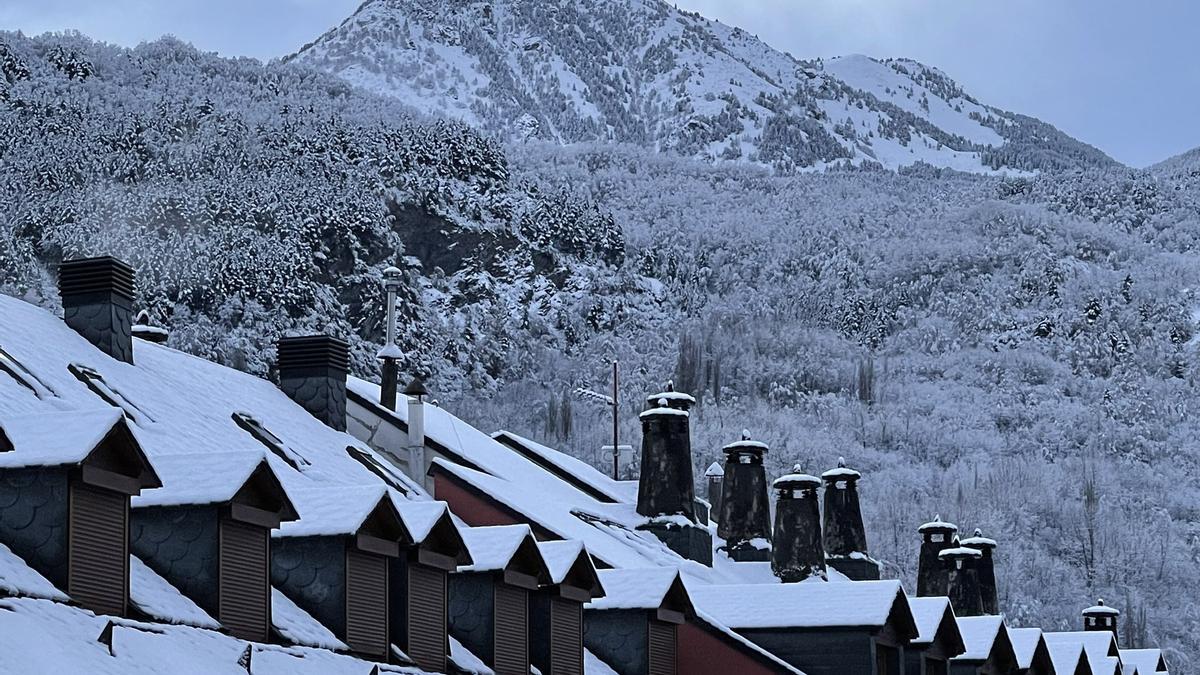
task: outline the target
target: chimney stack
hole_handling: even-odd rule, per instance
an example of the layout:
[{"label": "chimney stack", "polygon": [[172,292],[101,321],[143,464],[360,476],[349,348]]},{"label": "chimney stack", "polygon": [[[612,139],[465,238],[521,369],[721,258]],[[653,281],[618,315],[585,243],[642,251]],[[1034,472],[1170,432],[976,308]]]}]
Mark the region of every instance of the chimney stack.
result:
[{"label": "chimney stack", "polygon": [[776,479],[773,483],[777,496],[771,563],[773,572],[784,584],[803,581],[811,576],[826,579],[826,566],[817,491],[822,482],[817,477],[802,473],[798,464],[791,473]]},{"label": "chimney stack", "polygon": [[921,597],[948,596],[948,577],[938,556],[941,552],[953,546],[952,541],[957,533],[957,526],[952,523],[943,522],[939,515],[931,522],[921,525],[918,530],[922,538],[919,559],[917,586],[917,595]]},{"label": "chimney stack", "polygon": [[824,485],[824,524],[823,541],[828,564],[852,580],[878,580],[880,576],[878,563],[869,557],[857,486],[862,474],[846,467],[845,458],[839,458],[838,467],[822,474]]},{"label": "chimney stack", "polygon": [[381,360],[381,388],[380,405],[395,412],[399,377],[399,360],[402,354],[395,342],[396,322],[395,310],[396,296],[403,283],[401,270],[393,266],[383,270],[383,283],[386,294],[386,328],[385,343],[378,353],[377,358]]},{"label": "chimney stack", "polygon": [[1113,633],[1114,639],[1118,638],[1118,622],[1120,611],[1105,604],[1104,599],[1098,599],[1097,604],[1082,611],[1085,631],[1109,631]]},{"label": "chimney stack", "polygon": [[649,531],[671,549],[685,557],[710,566],[712,561],[712,541],[708,529],[697,524],[689,424],[689,409],[696,401],[689,395],[674,391],[672,384],[668,383],[667,391],[648,397],[649,408],[639,414],[643,434],[638,496],[636,512],[649,520],[638,528]]},{"label": "chimney stack", "polygon": [[689,410],[695,401],[690,395],[675,392],[669,382],[666,391],[647,398],[650,407],[640,414],[643,436],[637,513],[649,517],[680,514],[695,523],[692,463],[690,443]]},{"label": "chimney stack", "polygon": [[134,272],[130,266],[114,257],[101,257],[63,261],[60,265],[58,283],[66,323],[96,347],[113,358],[128,363],[133,364],[132,330],[134,287]]},{"label": "chimney stack", "polygon": [[279,376],[279,385],[283,392],[317,418],[335,430],[346,431],[346,379],[349,367],[348,346],[346,342],[330,336],[316,335],[310,336],[281,338],[278,343],[277,367]]},{"label": "chimney stack", "polygon": [[743,431],[742,439],[723,448],[726,458],[724,469],[724,484],[718,520],[717,534],[725,540],[724,550],[734,561],[766,561],[771,559],[770,543],[771,533],[770,508],[763,458],[768,449],[765,444],[751,439],[748,431]]},{"label": "chimney stack", "polygon": [[712,518],[714,521],[718,519],[720,514],[724,477],[724,471],[719,462],[714,461],[708,468],[705,473],[707,488],[707,498],[710,504]]},{"label": "chimney stack", "polygon": [[947,594],[957,616],[981,616],[983,612],[977,570],[979,561],[982,555],[978,549],[962,547],[956,538],[952,543],[952,547],[942,551],[939,555],[947,576]]},{"label": "chimney stack", "polygon": [[975,549],[981,552],[981,557],[978,562],[977,571],[983,613],[989,615],[998,615],[998,596],[994,564],[994,551],[997,547],[997,541],[983,536],[981,530],[976,528],[972,537],[961,540],[961,546]]},{"label": "chimney stack", "polygon": [[429,393],[421,378],[415,376],[404,391],[407,401],[407,421],[409,460],[413,479],[424,484],[428,479],[428,475],[431,459],[425,445],[425,433],[424,402]]}]

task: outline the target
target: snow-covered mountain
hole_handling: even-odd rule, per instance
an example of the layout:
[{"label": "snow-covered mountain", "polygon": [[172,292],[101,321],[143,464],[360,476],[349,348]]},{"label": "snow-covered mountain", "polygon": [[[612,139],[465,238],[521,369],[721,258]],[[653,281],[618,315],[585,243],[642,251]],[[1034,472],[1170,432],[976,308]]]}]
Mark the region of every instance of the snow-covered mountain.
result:
[{"label": "snow-covered mountain", "polygon": [[458,118],[504,137],[541,137],[561,142],[620,141],[716,160],[747,160],[787,170],[818,169],[838,163],[877,163],[893,169],[920,162],[972,172],[1051,170],[1115,164],[1109,157],[1039,121],[982,104],[940,71],[909,60],[879,61],[859,55],[805,62],[775,49],[747,32],[653,0],[367,0],[350,18],[288,58],[307,62],[366,88],[394,97],[425,114]]}]

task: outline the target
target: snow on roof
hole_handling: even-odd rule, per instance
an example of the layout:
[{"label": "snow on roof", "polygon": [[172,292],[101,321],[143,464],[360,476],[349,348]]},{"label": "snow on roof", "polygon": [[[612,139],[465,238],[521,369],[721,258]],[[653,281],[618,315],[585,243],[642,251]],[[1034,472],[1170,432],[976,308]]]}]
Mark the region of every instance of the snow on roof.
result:
[{"label": "snow on roof", "polygon": [[502,570],[507,567],[522,544],[527,539],[533,539],[532,531],[528,525],[522,524],[466,528],[461,532],[474,563],[469,566],[461,567],[461,571],[493,571]]},{"label": "snow on roof", "polygon": [[[16,462],[26,431],[34,438],[56,439],[58,456],[80,457],[78,449],[91,443],[107,421],[118,419],[122,411],[95,394],[67,368],[74,363],[92,369],[103,379],[103,385],[136,413],[128,425],[153,466],[159,456],[248,450],[263,451],[263,444],[233,420],[234,412],[247,411],[285,446],[306,460],[299,471],[270,454],[268,461],[286,490],[329,484],[376,485],[382,481],[346,452],[347,446],[366,449],[361,442],[320,422],[268,381],[157,344],[136,340],[132,365],[108,357],[49,312],[12,297],[0,296],[0,345],[11,360],[39,381],[36,393],[0,371],[0,420],[17,449],[0,455],[0,464]],[[48,417],[39,422],[28,417],[40,413],[60,413],[63,417]]]},{"label": "snow on roof", "polygon": [[957,622],[967,651],[951,660],[986,660],[989,656],[996,640],[1004,626],[1004,616],[992,615],[988,616],[958,617]]},{"label": "snow on roof", "polygon": [[130,599],[140,610],[153,619],[167,623],[180,624],[213,629],[220,629],[220,624],[207,613],[134,555],[130,555],[130,574],[129,585]]},{"label": "snow on roof", "polygon": [[1097,604],[1082,610],[1081,615],[1103,615],[1118,616],[1120,615],[1120,611],[1113,607],[1105,605],[1103,599],[1099,599]]},{"label": "snow on roof", "polygon": [[655,403],[664,399],[668,401],[682,401],[694,404],[696,399],[687,393],[675,391],[670,383],[666,391],[646,396],[646,402]]},{"label": "snow on roof", "polygon": [[31,414],[10,414],[0,406],[0,426],[11,442],[14,450],[0,453],[0,468],[73,465],[79,464],[92,452],[123,417],[120,409],[107,406],[81,412],[46,412]]},{"label": "snow on roof", "polygon": [[756,450],[764,452],[770,451],[768,445],[762,442],[746,438],[726,445],[722,448],[723,452],[731,453],[743,449]]},{"label": "snow on roof", "polygon": [[965,557],[974,558],[978,558],[982,557],[982,552],[977,549],[961,546],[944,549],[938,553],[939,558]]},{"label": "snow on roof", "polygon": [[614,479],[586,462],[532,440],[511,432],[502,430],[495,433],[491,437],[508,447],[509,443],[517,445],[538,459],[549,464],[571,478],[604,495],[615,501],[636,501],[638,481],[620,481]]},{"label": "snow on roof", "polygon": [[6,595],[28,597],[61,601],[66,602],[68,597],[7,547],[0,542],[0,596]]},{"label": "snow on roof", "polygon": [[923,532],[936,529],[939,530],[944,529],[946,530],[957,531],[958,527],[953,523],[947,522],[943,522],[938,514],[933,521],[923,524],[918,528],[918,532]]},{"label": "snow on roof", "polygon": [[272,537],[322,536],[356,534],[370,514],[382,500],[389,496],[390,492],[381,482],[374,485],[324,487],[290,490],[288,494],[300,516],[298,520],[281,523],[279,529],[272,532]]},{"label": "snow on roof", "polygon": [[885,625],[896,603],[907,605],[899,580],[837,583],[763,584],[706,585],[689,583],[688,590],[696,607],[714,617],[717,621],[734,629],[751,628],[802,628],[869,627]]},{"label": "snow on roof", "polygon": [[1082,644],[1069,641],[1055,641],[1051,639],[1051,634],[1043,632],[1043,638],[1046,642],[1049,654],[1056,673],[1073,674],[1084,652]]},{"label": "snow on roof", "polygon": [[[259,675],[362,675],[370,671],[374,663],[320,649],[251,644],[216,631],[193,627],[144,623],[95,615],[79,608],[44,600],[26,599],[2,599],[0,603],[0,647],[6,671],[25,673],[86,673],[96,675],[245,675],[248,668],[238,661],[250,650],[254,674]],[[97,639],[111,620],[113,624],[110,647]],[[380,665],[381,672],[422,673],[417,669]]]},{"label": "snow on roof", "polygon": [[131,507],[167,506],[223,503],[231,499],[265,458],[265,452],[261,450],[207,453],[189,453],[174,455],[158,455],[153,462],[154,468],[164,487],[146,490],[131,499]]},{"label": "snow on roof", "polygon": [[[1092,675],[1117,675],[1120,671],[1120,659],[1116,657],[1104,657],[1098,661],[1092,661]],[[1132,671],[1128,675],[1133,675]]]},{"label": "snow on roof", "polygon": [[393,499],[402,520],[414,543],[420,544],[425,541],[438,521],[448,513],[448,507],[445,502],[437,501],[413,501]]},{"label": "snow on roof", "polygon": [[606,592],[606,596],[594,599],[585,605],[589,609],[605,610],[612,609],[655,609],[661,606],[672,586],[679,577],[679,570],[672,568],[662,567],[635,569],[605,569],[598,572],[601,583]]},{"label": "snow on roof", "polygon": [[960,545],[967,547],[976,547],[997,548],[997,542],[993,539],[983,536],[981,529],[976,528],[972,536],[961,540]]},{"label": "snow on roof", "polygon": [[1042,640],[1042,630],[1038,628],[1010,628],[1008,632],[1009,638],[1017,658],[1018,667],[1026,669],[1030,668],[1038,646]]},{"label": "snow on roof", "polygon": [[584,649],[584,671],[585,675],[618,675],[616,671],[597,657],[590,650]]},{"label": "snow on roof", "polygon": [[466,648],[454,637],[448,635],[449,645],[449,660],[456,666],[458,670],[469,675],[493,675],[493,671],[480,659]]},{"label": "snow on roof", "polygon": [[1070,632],[1045,632],[1043,635],[1049,648],[1058,645],[1080,645],[1087,653],[1089,660],[1094,666],[1106,657],[1119,655],[1115,637],[1110,631],[1072,631]]},{"label": "snow on roof", "polygon": [[328,629],[276,588],[271,587],[271,618],[273,627],[283,638],[298,645],[348,651],[349,647]]},{"label": "snow on roof", "polygon": [[790,473],[781,476],[775,479],[772,484],[774,488],[781,488],[802,487],[806,486],[819,487],[821,482],[819,478],[805,473]]},{"label": "snow on roof", "polygon": [[944,617],[948,611],[953,615],[949,599],[945,597],[909,597],[908,602],[918,629],[918,637],[911,642],[918,644],[931,644],[936,637],[937,631]]},{"label": "snow on roof", "polygon": [[724,472],[723,468],[719,462],[713,461],[706,470],[704,476],[709,477],[724,476]]},{"label": "snow on roof", "polygon": [[857,479],[861,477],[860,472],[846,467],[846,463],[844,458],[839,458],[837,468],[829,470],[821,474],[821,477],[826,480],[853,479]]},{"label": "snow on roof", "polygon": [[561,541],[549,541],[536,543],[550,573],[551,583],[556,584],[562,583],[581,553],[586,553],[583,543],[577,540],[563,540]]},{"label": "snow on roof", "polygon": [[689,412],[684,410],[666,407],[666,403],[665,399],[660,399],[657,407],[648,409],[639,413],[639,418],[643,419],[656,416],[676,416],[689,417]]},{"label": "snow on roof", "polygon": [[[1151,675],[1166,672],[1167,668],[1161,649],[1120,649],[1119,655],[1123,665],[1135,668],[1138,675]],[[1126,668],[1126,675],[1131,675],[1130,668]]]}]

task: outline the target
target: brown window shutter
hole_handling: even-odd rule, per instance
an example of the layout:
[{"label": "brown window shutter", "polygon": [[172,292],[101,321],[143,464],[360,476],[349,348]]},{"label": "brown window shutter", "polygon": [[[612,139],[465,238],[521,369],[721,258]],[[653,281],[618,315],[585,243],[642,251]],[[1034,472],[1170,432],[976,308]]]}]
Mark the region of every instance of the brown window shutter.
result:
[{"label": "brown window shutter", "polygon": [[528,592],[524,589],[497,582],[495,586],[494,660],[493,669],[497,675],[527,675],[530,671],[528,647]]},{"label": "brown window shutter", "polygon": [[551,675],[583,675],[582,608],[581,603],[554,597],[550,602],[551,622]]},{"label": "brown window shutter", "polygon": [[128,496],[118,492],[88,485],[77,481],[70,486],[68,590],[69,595],[83,606],[99,614],[124,615],[129,593]]},{"label": "brown window shutter", "polygon": [[387,559],[383,556],[347,549],[346,573],[346,642],[353,651],[377,657],[387,656],[389,642],[388,613]]},{"label": "brown window shutter", "polygon": [[269,533],[266,528],[223,518],[220,524],[219,575],[219,622],[236,637],[250,641],[265,642],[269,636],[270,615],[269,568]]},{"label": "brown window shutter", "polygon": [[649,665],[648,671],[650,675],[676,675],[676,625],[651,619],[649,623],[648,657]]},{"label": "brown window shutter", "polygon": [[409,576],[408,655],[424,670],[442,672],[446,671],[446,652],[447,644],[446,629],[447,575],[445,571],[424,565],[413,563],[408,566]]}]

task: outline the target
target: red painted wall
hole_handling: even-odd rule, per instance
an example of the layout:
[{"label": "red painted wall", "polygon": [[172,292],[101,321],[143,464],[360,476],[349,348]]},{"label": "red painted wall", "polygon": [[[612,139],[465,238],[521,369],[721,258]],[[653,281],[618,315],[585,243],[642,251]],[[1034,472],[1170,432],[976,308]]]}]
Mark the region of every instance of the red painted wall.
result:
[{"label": "red painted wall", "polygon": [[708,629],[689,621],[677,627],[677,667],[679,675],[772,675],[783,670],[771,668],[722,639],[710,633]]},{"label": "red painted wall", "polygon": [[459,485],[443,473],[434,470],[434,490],[435,498],[446,502],[454,513],[469,525],[476,526],[511,525],[521,522],[503,511]]}]

